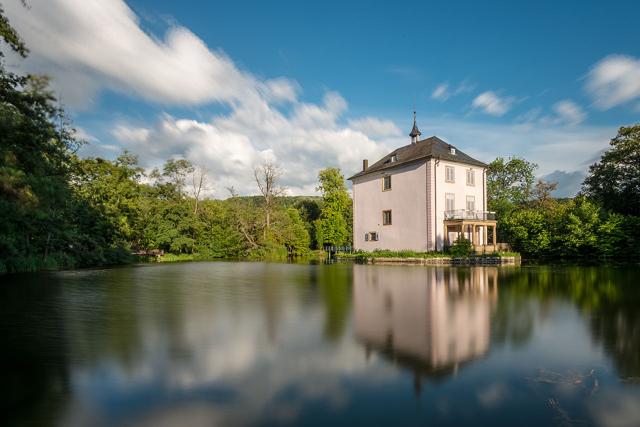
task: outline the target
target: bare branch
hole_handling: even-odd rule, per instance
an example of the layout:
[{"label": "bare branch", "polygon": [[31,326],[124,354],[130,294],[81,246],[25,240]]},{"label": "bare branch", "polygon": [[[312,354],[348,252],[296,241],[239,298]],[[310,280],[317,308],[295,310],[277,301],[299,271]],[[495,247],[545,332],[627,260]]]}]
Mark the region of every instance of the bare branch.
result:
[{"label": "bare branch", "polygon": [[198,206],[200,200],[200,196],[202,191],[206,191],[210,189],[207,177],[208,173],[208,169],[203,166],[194,166],[192,174],[192,194],[195,200],[194,207],[194,214],[197,214]]},{"label": "bare branch", "polygon": [[254,168],[254,176],[258,189],[264,200],[265,206],[265,228],[264,232],[266,237],[266,232],[270,225],[270,218],[273,207],[277,198],[285,194],[285,188],[278,185],[279,178],[281,177],[282,173],[281,169],[277,166],[271,163],[263,163],[263,164]]}]

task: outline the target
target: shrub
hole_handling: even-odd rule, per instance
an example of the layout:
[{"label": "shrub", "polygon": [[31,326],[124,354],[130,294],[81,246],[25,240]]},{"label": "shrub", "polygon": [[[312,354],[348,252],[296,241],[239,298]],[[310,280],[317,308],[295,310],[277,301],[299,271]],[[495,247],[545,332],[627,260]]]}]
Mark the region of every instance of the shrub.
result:
[{"label": "shrub", "polygon": [[473,252],[473,246],[471,242],[467,239],[462,236],[460,236],[449,249],[449,254],[454,257],[466,257],[470,256]]}]

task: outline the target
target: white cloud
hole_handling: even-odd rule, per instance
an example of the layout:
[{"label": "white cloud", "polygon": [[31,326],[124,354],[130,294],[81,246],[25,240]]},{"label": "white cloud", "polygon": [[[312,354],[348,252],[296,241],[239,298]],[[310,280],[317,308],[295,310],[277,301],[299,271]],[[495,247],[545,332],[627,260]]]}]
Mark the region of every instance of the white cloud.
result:
[{"label": "white cloud", "polygon": [[471,83],[466,79],[459,84],[453,93],[454,96],[473,91],[475,89],[475,85]]},{"label": "white cloud", "polygon": [[90,143],[94,143],[99,142],[99,139],[85,130],[84,128],[77,126],[74,127],[75,132],[74,136],[80,140]]},{"label": "white cloud", "polygon": [[631,56],[619,55],[609,55],[594,65],[587,75],[586,89],[593,98],[596,106],[602,110],[606,110],[628,102],[640,98],[640,60]]},{"label": "white cloud", "polygon": [[475,98],[472,103],[473,108],[481,110],[488,114],[495,116],[502,116],[510,109],[515,99],[512,97],[502,97],[491,91],[485,91]]},{"label": "white cloud", "polygon": [[339,95],[328,93],[323,105],[297,104],[289,114],[285,114],[263,101],[258,104],[240,106],[228,115],[220,115],[207,122],[164,115],[157,122],[143,129],[122,124],[116,128],[122,145],[141,155],[141,161],[145,167],[157,166],[166,159],[173,157],[185,158],[196,164],[206,166],[210,174],[209,179],[219,191],[216,197],[227,197],[221,189],[232,186],[242,194],[256,193],[251,171],[255,165],[267,160],[276,162],[283,170],[282,183],[289,188],[291,194],[313,194],[319,169],[329,166],[338,166],[348,175],[358,170],[362,158],[382,157],[388,150],[383,143],[376,142],[359,130],[339,125],[340,115],[346,105]]},{"label": "white cloud", "polygon": [[[51,72],[57,88],[70,99],[90,103],[101,90],[114,90],[166,104],[193,104],[219,102],[228,107],[228,112],[208,118],[179,117],[163,114],[149,122],[104,123],[109,130],[84,151],[109,156],[119,149],[127,148],[139,155],[143,166],[152,167],[171,157],[182,157],[207,167],[218,197],[224,197],[223,188],[232,185],[243,194],[255,193],[252,172],[253,165],[267,159],[275,160],[284,170],[282,180],[292,194],[313,194],[319,168],[338,165],[347,176],[358,170],[363,157],[375,161],[391,149],[408,143],[393,122],[369,117],[344,121],[349,104],[336,92],[327,92],[320,103],[303,102],[299,98],[302,90],[295,81],[285,78],[261,79],[239,68],[222,52],[211,49],[185,27],[173,26],[162,41],[141,30],[137,17],[125,3],[119,0],[32,0],[30,10],[12,2],[6,4],[7,13],[32,50],[26,65],[31,72]],[[481,160],[490,161],[497,156],[521,155],[540,164],[540,174],[557,170],[578,170],[595,153],[605,148],[616,129],[577,126],[570,129],[545,126],[538,119],[530,127],[433,120],[425,133],[435,132]],[[516,100],[488,91],[478,96],[473,103],[475,108],[497,116],[505,114]],[[581,115],[565,105],[555,112],[576,124]],[[453,94],[471,91],[471,85],[463,83],[446,89]],[[110,132],[118,143],[114,145],[103,139]]]},{"label": "white cloud", "polygon": [[455,88],[451,88],[448,82],[444,82],[438,85],[434,90],[431,95],[432,99],[439,100],[443,102],[447,100],[452,97],[457,96],[464,93],[470,92],[476,87],[467,81],[466,79],[461,82]]},{"label": "white cloud", "polygon": [[564,125],[575,126],[585,121],[587,114],[578,104],[570,100],[562,100],[552,105],[552,112],[545,114],[542,108],[538,107],[533,108],[520,115],[516,118],[516,122],[521,124],[524,127],[531,128],[535,124],[539,124],[547,126],[562,126]]},{"label": "white cloud", "polygon": [[558,121],[566,123],[572,125],[576,125],[583,122],[586,118],[587,114],[582,110],[582,108],[575,103],[571,101],[567,100],[562,100],[553,105],[553,109],[556,114]]},{"label": "white cloud", "polygon": [[285,102],[283,101],[293,102],[297,100],[299,93],[301,89],[297,82],[284,78],[278,78],[267,81],[264,86],[263,92],[266,99],[275,102]]},{"label": "white cloud", "polygon": [[433,92],[431,96],[434,100],[435,99],[442,101],[446,101],[451,95],[448,90],[449,86],[448,83],[442,83],[437,86]]},{"label": "white cloud", "polygon": [[348,126],[370,137],[377,137],[398,136],[402,133],[395,123],[389,120],[382,120],[371,117],[366,117],[361,119],[349,120]]},{"label": "white cloud", "polygon": [[[319,168],[338,165],[348,175],[358,170],[362,158],[381,156],[388,151],[384,144],[370,138],[396,135],[400,133],[394,123],[369,117],[344,125],[344,115],[348,108],[346,100],[336,92],[327,92],[320,104],[299,101],[301,89],[295,81],[285,78],[261,79],[239,68],[223,52],[210,49],[203,41],[184,27],[172,26],[162,41],[142,30],[134,12],[122,0],[32,0],[29,9],[13,4],[6,9],[12,21],[32,51],[25,66],[31,70],[50,73],[63,98],[82,104],[90,103],[101,90],[113,90],[166,104],[182,105],[218,102],[230,107],[229,113],[216,115],[209,120],[161,115],[155,123],[119,123],[109,131],[122,149],[127,148],[139,155],[143,166],[154,167],[171,157],[185,158],[210,170],[210,180],[223,196],[221,188],[233,186],[242,194],[255,193],[252,172],[254,165],[266,160],[276,161],[284,171],[282,180],[292,193],[313,193]],[[83,152],[111,156],[113,148],[89,146]],[[281,111],[281,103],[287,103],[286,112]]]},{"label": "white cloud", "polygon": [[144,128],[136,128],[122,125],[118,125],[112,130],[112,134],[119,142],[144,142],[148,140],[150,133],[148,129]]},{"label": "white cloud", "polygon": [[297,93],[280,80],[260,84],[253,76],[238,69],[224,53],[210,50],[204,42],[186,28],[178,26],[171,27],[162,41],[142,31],[135,13],[122,0],[31,0],[29,9],[16,2],[6,3],[6,12],[32,52],[24,64],[27,69],[36,69],[52,75],[62,98],[66,104],[87,102],[100,90],[106,88],[129,94],[133,93],[146,99],[163,103],[198,104],[209,102],[231,102],[254,95],[262,86],[276,97],[292,99]]},{"label": "white cloud", "polygon": [[567,171],[584,170],[591,164],[595,154],[608,147],[610,139],[618,133],[616,126],[588,126],[584,124],[570,127],[562,126],[550,126],[539,121],[527,125],[473,122],[466,120],[455,120],[443,119],[439,120],[434,118],[431,122],[431,129],[439,136],[474,157],[487,163],[498,157],[520,156],[539,165],[538,174],[545,175],[557,170]]}]

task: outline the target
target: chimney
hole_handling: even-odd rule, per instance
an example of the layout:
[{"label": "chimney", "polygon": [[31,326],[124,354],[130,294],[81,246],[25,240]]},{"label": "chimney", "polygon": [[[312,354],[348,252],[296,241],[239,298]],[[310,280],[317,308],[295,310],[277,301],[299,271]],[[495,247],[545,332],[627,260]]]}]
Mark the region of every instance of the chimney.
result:
[{"label": "chimney", "polygon": [[363,159],[363,171],[366,171],[368,168],[368,159]]}]

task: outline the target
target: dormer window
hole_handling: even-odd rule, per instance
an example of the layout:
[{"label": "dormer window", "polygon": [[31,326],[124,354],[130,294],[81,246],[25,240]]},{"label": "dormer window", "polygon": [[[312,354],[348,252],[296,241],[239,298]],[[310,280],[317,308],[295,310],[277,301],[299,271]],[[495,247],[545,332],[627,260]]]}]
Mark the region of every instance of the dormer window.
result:
[{"label": "dormer window", "polygon": [[449,147],[450,149],[450,154],[452,155],[456,155],[456,151],[455,147],[451,146]]},{"label": "dormer window", "polygon": [[397,162],[398,158],[397,160],[397,155],[393,155],[390,160],[393,164],[393,162]]}]

